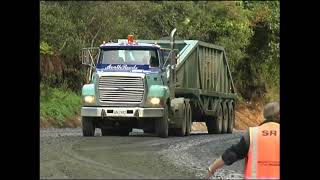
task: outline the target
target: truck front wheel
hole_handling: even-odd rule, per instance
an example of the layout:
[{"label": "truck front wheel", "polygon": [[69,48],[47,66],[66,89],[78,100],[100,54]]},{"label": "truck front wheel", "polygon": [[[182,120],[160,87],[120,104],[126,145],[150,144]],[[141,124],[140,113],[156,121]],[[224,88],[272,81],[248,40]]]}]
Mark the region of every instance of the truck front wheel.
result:
[{"label": "truck front wheel", "polygon": [[155,125],[156,125],[155,129],[157,136],[164,138],[168,137],[168,108],[167,104],[165,104],[164,109],[164,113],[163,117],[159,118],[156,119]]},{"label": "truck front wheel", "polygon": [[192,111],[189,101],[186,106],[187,111],[187,115],[186,130],[186,136],[189,136],[191,134],[192,126]]},{"label": "truck front wheel", "polygon": [[182,106],[182,110],[181,110],[183,113],[182,112],[183,116],[181,120],[181,128],[179,128],[173,129],[175,133],[173,133],[179,136],[185,136],[186,132],[186,125],[188,116],[187,112],[187,108],[185,104],[183,102]]},{"label": "truck front wheel", "polygon": [[94,118],[88,117],[82,117],[82,126],[83,136],[94,136],[95,132],[95,127]]}]

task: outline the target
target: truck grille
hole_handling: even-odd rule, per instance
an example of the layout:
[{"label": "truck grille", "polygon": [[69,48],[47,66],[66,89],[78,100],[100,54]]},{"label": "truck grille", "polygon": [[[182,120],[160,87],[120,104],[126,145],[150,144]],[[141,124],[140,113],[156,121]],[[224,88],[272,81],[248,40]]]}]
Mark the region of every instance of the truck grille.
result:
[{"label": "truck grille", "polygon": [[134,105],[139,104],[142,102],[144,94],[144,83],[142,78],[140,77],[116,76],[102,76],[99,80],[99,88],[98,86],[99,93],[99,97],[101,105]]}]

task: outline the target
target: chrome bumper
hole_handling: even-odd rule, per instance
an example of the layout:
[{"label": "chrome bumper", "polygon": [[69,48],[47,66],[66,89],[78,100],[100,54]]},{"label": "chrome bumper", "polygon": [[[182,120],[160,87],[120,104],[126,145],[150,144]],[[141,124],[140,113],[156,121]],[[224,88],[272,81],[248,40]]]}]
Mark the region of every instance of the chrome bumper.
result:
[{"label": "chrome bumper", "polygon": [[112,107],[82,107],[81,112],[81,116],[90,117],[163,117],[164,108],[150,108],[130,107],[126,108]]}]

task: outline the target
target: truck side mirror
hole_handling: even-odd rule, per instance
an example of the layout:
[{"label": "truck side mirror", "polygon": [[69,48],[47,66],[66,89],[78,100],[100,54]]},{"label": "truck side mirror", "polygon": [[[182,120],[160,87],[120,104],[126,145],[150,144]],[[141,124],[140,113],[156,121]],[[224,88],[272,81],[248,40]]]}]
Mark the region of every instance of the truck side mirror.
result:
[{"label": "truck side mirror", "polygon": [[86,65],[90,65],[91,63],[91,62],[88,51],[83,51],[83,53],[82,64]]},{"label": "truck side mirror", "polygon": [[97,57],[99,48],[83,48],[81,51],[80,57],[81,59],[82,64],[93,67],[95,67],[95,60]]},{"label": "truck side mirror", "polygon": [[169,62],[170,54],[170,50],[166,49],[161,49],[160,52],[161,52],[162,62],[161,68],[164,70],[166,66],[170,61]]}]

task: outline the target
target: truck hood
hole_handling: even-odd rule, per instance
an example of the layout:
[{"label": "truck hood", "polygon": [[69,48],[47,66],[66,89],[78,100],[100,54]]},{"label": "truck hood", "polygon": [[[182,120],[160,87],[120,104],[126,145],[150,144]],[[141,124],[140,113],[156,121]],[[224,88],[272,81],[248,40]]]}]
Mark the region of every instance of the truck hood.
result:
[{"label": "truck hood", "polygon": [[96,69],[97,72],[125,72],[142,73],[158,73],[160,72],[160,68],[156,67],[151,67],[147,64],[143,65],[131,64],[97,64]]}]

